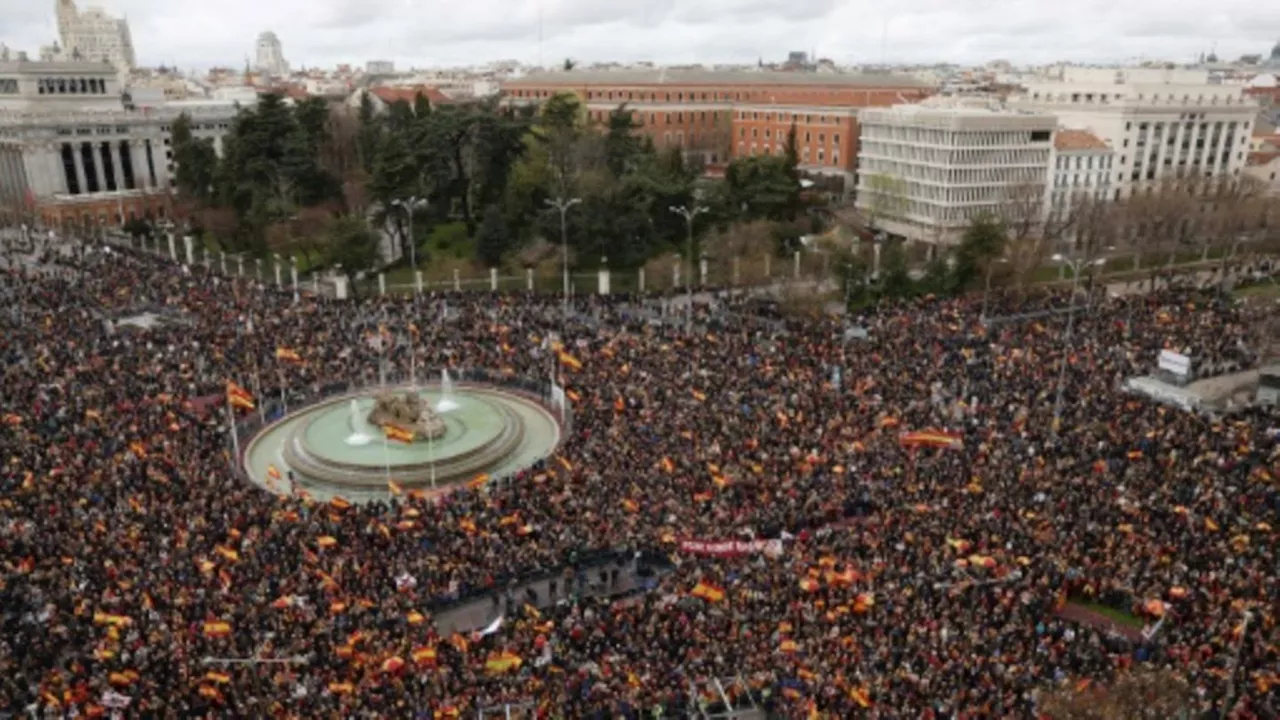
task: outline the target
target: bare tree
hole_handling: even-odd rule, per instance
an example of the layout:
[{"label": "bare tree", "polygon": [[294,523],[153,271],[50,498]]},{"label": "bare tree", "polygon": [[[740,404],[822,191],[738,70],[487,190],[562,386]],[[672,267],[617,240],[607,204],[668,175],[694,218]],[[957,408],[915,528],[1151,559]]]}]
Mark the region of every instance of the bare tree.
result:
[{"label": "bare tree", "polygon": [[1181,674],[1168,670],[1150,671],[1139,671],[1118,675],[1112,685],[1104,687],[1085,682],[1077,683],[1042,693],[1038,698],[1037,709],[1043,716],[1056,720],[1167,720],[1193,710],[1193,692]]},{"label": "bare tree", "polygon": [[367,197],[365,189],[368,179],[360,155],[360,124],[357,115],[342,109],[335,109],[330,113],[327,123],[327,131],[320,145],[318,162],[322,168],[332,174],[341,184],[345,210],[349,213],[363,216],[367,209]]}]

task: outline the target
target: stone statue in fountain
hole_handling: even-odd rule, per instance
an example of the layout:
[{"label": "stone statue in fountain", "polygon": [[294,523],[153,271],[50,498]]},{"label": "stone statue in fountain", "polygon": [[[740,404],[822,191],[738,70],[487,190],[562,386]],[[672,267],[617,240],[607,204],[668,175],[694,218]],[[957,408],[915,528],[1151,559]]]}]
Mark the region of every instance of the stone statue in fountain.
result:
[{"label": "stone statue in fountain", "polygon": [[445,434],[446,428],[444,420],[431,409],[416,392],[407,391],[402,393],[388,392],[376,396],[374,406],[367,419],[369,423],[380,427],[389,424],[414,432],[414,440],[436,439]]}]

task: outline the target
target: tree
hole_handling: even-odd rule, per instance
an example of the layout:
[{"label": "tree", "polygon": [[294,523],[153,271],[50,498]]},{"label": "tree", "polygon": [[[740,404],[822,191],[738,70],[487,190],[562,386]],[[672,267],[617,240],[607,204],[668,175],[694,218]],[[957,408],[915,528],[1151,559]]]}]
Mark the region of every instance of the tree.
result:
[{"label": "tree", "polygon": [[607,121],[604,145],[605,163],[610,172],[619,177],[634,169],[639,157],[644,153],[644,146],[637,134],[641,126],[636,122],[624,102],[610,113]]},{"label": "tree", "polygon": [[510,250],[510,241],[502,209],[497,204],[492,204],[485,207],[476,245],[476,252],[479,260],[487,267],[497,267],[501,265],[503,256]]},{"label": "tree", "polygon": [[905,249],[900,241],[884,242],[881,248],[880,269],[880,287],[883,294],[890,297],[906,297],[912,294],[915,289],[914,284],[910,276]]},{"label": "tree", "polygon": [[798,201],[799,186],[794,180],[785,158],[774,156],[754,156],[733,161],[726,170],[725,183],[729,193],[728,199],[740,220],[770,219],[778,221],[789,220],[794,217],[793,211]]},{"label": "tree", "polygon": [[875,173],[868,176],[866,180],[865,191],[868,197],[865,204],[867,227],[871,232],[879,232],[882,219],[899,219],[906,209],[907,185],[904,179],[885,173]]},{"label": "tree", "polygon": [[401,250],[400,255],[407,258],[410,254],[408,245],[412,240],[405,231],[406,226],[402,209],[395,204],[415,195],[419,185],[419,175],[401,133],[389,132],[383,138],[374,165],[374,170],[369,182],[369,194],[378,205],[377,216],[381,223],[392,228]]},{"label": "tree", "polygon": [[1007,231],[1003,223],[998,217],[988,214],[981,214],[973,219],[966,229],[956,250],[951,282],[954,289],[959,290],[971,287],[980,278],[987,278],[992,271],[996,262],[1002,258],[1008,241]]},{"label": "tree", "polygon": [[348,279],[352,288],[356,287],[355,279],[358,274],[372,269],[378,261],[378,235],[370,229],[363,218],[352,216],[343,216],[335,222],[330,232],[327,261],[334,267],[339,269]]},{"label": "tree", "polygon": [[1029,179],[1024,182],[1006,187],[995,214],[1006,231],[1006,240],[1003,255],[1010,265],[1015,277],[1022,278],[1037,269],[1056,243],[1068,229],[1072,218],[1069,205],[1065,208],[1053,207],[1046,218],[1044,210],[1044,181]]},{"label": "tree", "polygon": [[193,136],[189,117],[184,112],[174,121],[171,131],[175,166],[175,180],[179,192],[198,203],[207,203],[213,193],[218,164],[218,159],[211,139],[198,139]]}]

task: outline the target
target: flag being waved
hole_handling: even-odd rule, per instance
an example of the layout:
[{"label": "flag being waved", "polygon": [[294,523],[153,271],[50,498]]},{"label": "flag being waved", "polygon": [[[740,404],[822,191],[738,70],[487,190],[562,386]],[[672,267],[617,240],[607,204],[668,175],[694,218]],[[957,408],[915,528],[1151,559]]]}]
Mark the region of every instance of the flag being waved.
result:
[{"label": "flag being waved", "polygon": [[723,589],[713,584],[704,581],[698,583],[690,592],[691,596],[700,598],[711,603],[716,603],[721,601],[725,598],[725,593]]},{"label": "flag being waved", "polygon": [[901,435],[900,441],[903,446],[908,448],[925,447],[948,449],[959,449],[964,447],[961,433],[929,428],[929,429],[906,432]]},{"label": "flag being waved", "polygon": [[226,390],[228,401],[233,407],[250,410],[256,407],[253,396],[246,390],[237,384],[231,381],[227,381],[226,386]]},{"label": "flag being waved", "polygon": [[292,349],[284,347],[277,347],[275,354],[276,359],[281,361],[297,363],[302,363],[303,359],[299,353]]}]

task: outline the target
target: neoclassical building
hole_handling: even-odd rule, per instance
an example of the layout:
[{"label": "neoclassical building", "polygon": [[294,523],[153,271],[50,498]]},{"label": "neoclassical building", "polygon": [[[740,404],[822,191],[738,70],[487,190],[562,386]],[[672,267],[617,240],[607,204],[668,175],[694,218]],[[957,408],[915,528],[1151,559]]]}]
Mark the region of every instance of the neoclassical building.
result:
[{"label": "neoclassical building", "polygon": [[190,116],[196,136],[215,138],[215,148],[235,117],[237,106],[229,103],[170,103],[149,107],[135,107],[121,88],[114,67],[104,62],[33,62],[20,55],[17,60],[0,60],[0,213],[5,219],[55,227],[84,229],[117,226],[133,217],[165,218],[169,213],[172,178],[171,124],[183,113]]}]

